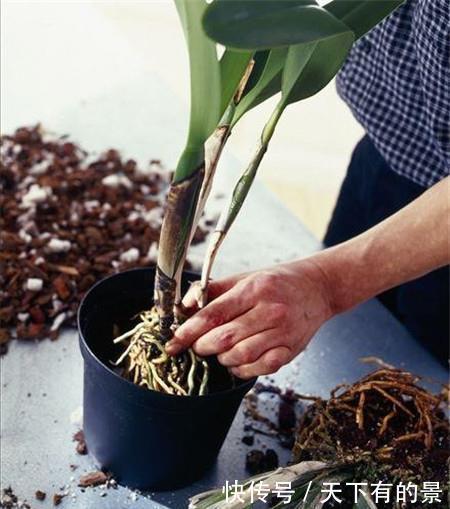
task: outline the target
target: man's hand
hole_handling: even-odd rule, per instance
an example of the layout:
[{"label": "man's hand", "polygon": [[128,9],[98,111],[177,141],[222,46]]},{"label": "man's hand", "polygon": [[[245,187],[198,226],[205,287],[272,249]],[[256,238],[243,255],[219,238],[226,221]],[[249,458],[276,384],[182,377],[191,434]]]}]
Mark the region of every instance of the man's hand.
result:
[{"label": "man's hand", "polygon": [[[182,325],[167,346],[168,353],[173,355],[192,345],[199,355],[217,354],[220,363],[231,368],[235,375],[243,378],[272,373],[295,357],[308,343],[312,336],[327,319],[393,287],[450,263],[450,252],[448,247],[450,216],[450,177],[447,177],[404,208],[368,231],[346,242],[318,253],[307,259],[280,265],[273,268],[210,283],[210,303]],[[185,304],[195,312],[195,294],[192,290],[187,296]]]},{"label": "man's hand", "polygon": [[[328,298],[326,279],[320,268],[310,261],[305,260],[276,266],[266,270],[241,275],[209,283],[208,294],[210,301],[206,307],[198,311],[177,330],[174,337],[166,347],[169,354],[174,355],[192,345],[195,352],[200,355],[205,356],[216,354],[220,363],[227,367],[238,377],[245,379],[260,375],[274,373],[282,366],[290,361],[304,349],[315,332],[333,314]],[[183,302],[188,309],[194,311],[196,306],[195,289],[191,288]]]}]

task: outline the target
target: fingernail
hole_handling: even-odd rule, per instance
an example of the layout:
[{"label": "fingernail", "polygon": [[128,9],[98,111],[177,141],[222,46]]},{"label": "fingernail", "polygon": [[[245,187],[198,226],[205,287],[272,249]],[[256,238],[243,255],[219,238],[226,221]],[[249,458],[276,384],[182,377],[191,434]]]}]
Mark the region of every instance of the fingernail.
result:
[{"label": "fingernail", "polygon": [[166,352],[170,355],[175,355],[181,351],[182,347],[180,344],[174,341],[168,341],[170,342],[166,343],[165,348]]}]

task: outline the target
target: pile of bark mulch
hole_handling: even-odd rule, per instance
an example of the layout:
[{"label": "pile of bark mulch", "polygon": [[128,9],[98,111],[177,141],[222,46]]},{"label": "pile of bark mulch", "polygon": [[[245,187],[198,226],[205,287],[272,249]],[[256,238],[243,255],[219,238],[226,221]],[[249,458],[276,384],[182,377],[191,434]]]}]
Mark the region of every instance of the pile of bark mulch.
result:
[{"label": "pile of bark mulch", "polygon": [[[147,168],[139,168],[133,159],[124,160],[116,150],[111,149],[96,158],[63,136],[58,138],[44,133],[40,126],[18,128],[14,134],[1,136],[0,202],[0,353],[6,353],[8,341],[13,337],[24,340],[48,337],[56,339],[62,325],[73,323],[79,301],[92,284],[107,275],[133,267],[147,266],[156,261],[157,247],[164,208],[165,194],[171,175],[165,171],[158,160],[151,160]],[[203,241],[207,233],[204,228],[197,231],[194,242]]]}]

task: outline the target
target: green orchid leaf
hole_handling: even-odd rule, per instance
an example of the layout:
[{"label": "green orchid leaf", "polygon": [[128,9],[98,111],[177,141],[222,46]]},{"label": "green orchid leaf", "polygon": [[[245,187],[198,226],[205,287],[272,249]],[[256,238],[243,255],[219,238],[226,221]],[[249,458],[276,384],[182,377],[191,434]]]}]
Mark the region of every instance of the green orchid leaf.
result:
[{"label": "green orchid leaf", "polygon": [[206,0],[175,0],[176,5],[183,28],[188,48],[189,57],[191,98],[190,111],[190,119],[187,146],[181,157],[173,181],[178,181],[189,176],[197,170],[203,159],[203,146],[205,141],[216,127],[220,117],[221,99],[221,72],[216,50],[216,44],[205,35],[201,26],[201,20],[207,6]]},{"label": "green orchid leaf", "polygon": [[347,31],[332,38],[312,44],[291,46],[288,53],[282,79],[282,99],[285,105],[308,98],[323,89],[333,78],[339,70],[352,46],[353,40],[353,35],[351,31]]},{"label": "green orchid leaf", "polygon": [[288,104],[295,101],[297,87],[303,72],[314,52],[317,46],[317,43],[309,43],[311,44],[292,45],[287,52],[286,60],[282,76],[282,85],[281,90],[284,103]]},{"label": "green orchid leaf", "polygon": [[274,49],[269,52],[262,71],[257,81],[254,85],[243,97],[237,107],[233,120],[233,125],[248,111],[275,94],[281,90],[281,77],[287,53],[287,48]]},{"label": "green orchid leaf", "polygon": [[221,85],[221,97],[220,118],[232,99],[238,87],[246,69],[253,55],[253,51],[242,52],[244,51],[237,51],[227,48],[222,56],[220,63]]},{"label": "green orchid leaf", "polygon": [[327,10],[321,7],[313,0],[215,0],[208,8],[204,16],[203,25],[206,33],[213,39],[229,47],[241,49],[266,49],[287,46],[294,44],[317,42],[347,31],[348,27],[334,16]]},{"label": "green orchid leaf", "polygon": [[348,26],[354,33],[356,40],[361,37],[381,21],[406,0],[335,0],[324,6],[325,9]]}]

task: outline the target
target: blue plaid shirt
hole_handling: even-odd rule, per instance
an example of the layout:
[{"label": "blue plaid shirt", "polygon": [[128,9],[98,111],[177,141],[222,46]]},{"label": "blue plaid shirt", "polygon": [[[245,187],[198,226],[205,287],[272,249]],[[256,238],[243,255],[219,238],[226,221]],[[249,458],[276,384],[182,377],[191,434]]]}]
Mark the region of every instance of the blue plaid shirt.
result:
[{"label": "blue plaid shirt", "polygon": [[408,0],[402,6],[363,38],[356,43],[337,79],[338,92],[348,105],[392,170],[424,187],[429,187],[450,174],[450,0]]}]

